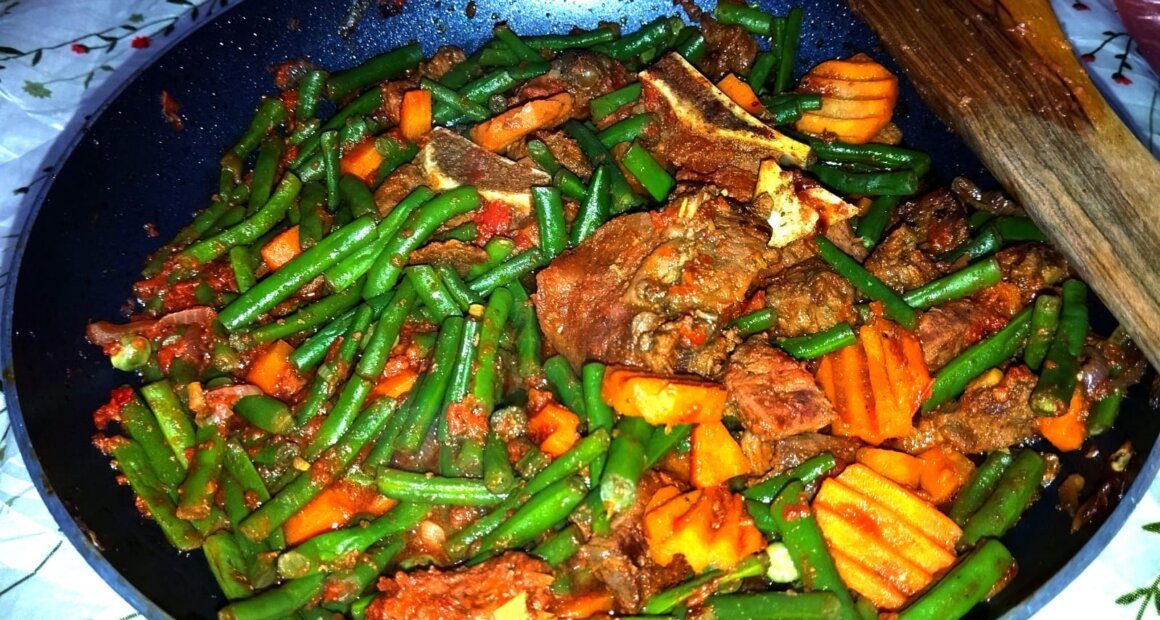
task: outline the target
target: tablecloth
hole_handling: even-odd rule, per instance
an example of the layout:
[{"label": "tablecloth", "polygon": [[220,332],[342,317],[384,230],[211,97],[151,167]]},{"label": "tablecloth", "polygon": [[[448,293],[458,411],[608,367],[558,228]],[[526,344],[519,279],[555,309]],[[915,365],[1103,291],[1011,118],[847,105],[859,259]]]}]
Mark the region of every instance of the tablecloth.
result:
[{"label": "tablecloth", "polygon": [[[166,43],[227,7],[227,0],[0,0],[0,274],[6,265],[36,187],[50,181],[62,133],[74,118],[86,118],[132,68],[148,63]],[[29,478],[25,465],[11,438],[10,422],[0,399],[0,618],[130,619],[139,615],[101,580],[61,534]],[[1160,535],[1143,527],[1160,520],[1160,485],[1153,485],[1117,536],[1074,583],[1039,612],[1042,618],[1099,617],[1109,619],[1160,615]],[[1070,40],[1102,92],[1151,151],[1160,154],[1160,141],[1155,140],[1158,94],[1157,78],[1138,54],[1122,26],[1110,0],[1051,1]],[[87,423],[88,412],[77,412],[78,423]],[[7,275],[0,275],[0,288],[7,288]]]}]

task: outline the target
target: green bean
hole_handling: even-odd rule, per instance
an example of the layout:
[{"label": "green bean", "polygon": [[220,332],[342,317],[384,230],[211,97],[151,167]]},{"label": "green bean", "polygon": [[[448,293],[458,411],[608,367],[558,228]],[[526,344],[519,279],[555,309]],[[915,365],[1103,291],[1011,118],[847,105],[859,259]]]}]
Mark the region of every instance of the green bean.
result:
[{"label": "green bean", "polygon": [[248,249],[244,247],[238,246],[230,249],[228,253],[228,258],[238,291],[243,293],[255,284],[256,280],[251,264],[251,257]]},{"label": "green bean", "polygon": [[592,46],[594,50],[618,60],[624,61],[636,56],[662,43],[677,32],[684,25],[678,18],[659,17],[635,32],[608,43]]},{"label": "green bean", "polygon": [[568,239],[567,224],[564,212],[562,199],[559,189],[547,187],[532,187],[531,194],[539,232],[540,242],[539,247],[546,260],[550,260],[567,248]]},{"label": "green bean", "polygon": [[492,493],[481,480],[461,478],[449,478],[388,468],[380,468],[376,482],[380,491],[384,496],[402,501],[421,502],[443,505],[466,506],[494,506],[503,502],[508,495]]},{"label": "green bean", "polygon": [[557,355],[544,361],[543,368],[544,374],[555,391],[560,403],[584,420],[588,416],[585,405],[584,392],[579,379],[573,371],[569,362],[561,356]]},{"label": "green bean", "polygon": [[790,482],[797,480],[807,485],[812,483],[829,473],[836,465],[836,461],[833,455],[829,453],[822,453],[806,460],[791,469],[752,486],[743,491],[742,494],[745,498],[765,503],[770,503],[783,491]]},{"label": "green bean", "polygon": [[1031,318],[1031,329],[1024,350],[1024,361],[1032,370],[1038,370],[1043,363],[1058,327],[1060,310],[1062,305],[1059,297],[1052,295],[1041,295],[1036,298]]},{"label": "green bean", "polygon": [[623,87],[592,99],[589,103],[590,112],[593,120],[600,120],[618,110],[622,107],[636,102],[641,97],[642,87],[641,82],[635,82]]},{"label": "green bean", "polygon": [[326,203],[329,210],[334,211],[339,206],[339,192],[338,188],[340,173],[340,148],[338,142],[338,132],[333,130],[321,132],[320,139],[320,146],[322,154],[323,169],[327,191]]},{"label": "green bean", "polygon": [[[825,620],[844,617],[853,617],[852,614],[845,614],[841,599],[833,594],[826,592],[800,593],[783,592],[763,592],[759,593],[719,595],[710,597],[703,603],[700,617],[704,620]],[[852,602],[848,608],[854,608]]]},{"label": "green bean", "polygon": [[516,54],[517,57],[523,61],[534,62],[542,61],[543,57],[535,50],[517,36],[510,28],[505,25],[501,25],[493,28],[493,36],[509,50]]},{"label": "green bean", "polygon": [[294,420],[287,405],[278,399],[263,395],[252,395],[243,397],[236,402],[233,411],[239,416],[258,428],[274,434],[283,434],[294,428]]},{"label": "green bean", "polygon": [[528,141],[525,146],[530,158],[542,169],[549,174],[554,174],[561,169],[561,166],[545,143],[539,140],[532,139]]},{"label": "green bean", "polygon": [[524,455],[513,465],[519,476],[525,478],[532,477],[547,468],[552,460],[536,446],[529,441],[524,439],[527,449]]},{"label": "green bean", "polygon": [[243,447],[232,439],[226,442],[223,458],[223,467],[232,479],[238,483],[244,492],[251,493],[261,502],[268,501],[271,496],[260,475]]},{"label": "green bean", "polygon": [[900,620],[931,620],[962,617],[979,603],[990,596],[995,586],[1007,577],[1015,566],[1015,560],[1004,546],[996,540],[987,540],[929,589],[917,600],[903,610],[898,616]]},{"label": "green bean", "polygon": [[566,35],[544,35],[523,37],[524,42],[531,47],[536,49],[554,51],[577,48],[587,48],[598,44],[611,42],[616,39],[616,33],[610,28],[603,26],[590,30],[578,30]]},{"label": "green bean", "polygon": [[392,561],[405,547],[405,539],[401,536],[394,536],[387,539],[367,551],[351,569],[327,575],[324,588],[328,595],[322,605],[329,609],[333,609],[342,612],[349,604],[352,614],[356,603],[356,598],[366,592]]},{"label": "green bean", "polygon": [[431,510],[431,504],[406,501],[402,501],[383,515],[369,522],[317,535],[278,557],[277,565],[280,576],[285,579],[299,578],[316,572],[355,553],[361,553],[380,541],[407,533],[419,523]]},{"label": "green bean", "polygon": [[[762,101],[766,108],[765,111],[769,118],[769,123],[776,127],[787,125],[794,123],[801,119],[805,112],[803,103],[810,100],[796,98],[777,103],[770,101]],[[820,96],[818,102],[820,108]]]},{"label": "green bean", "polygon": [[274,589],[267,590],[251,598],[235,601],[218,612],[219,620],[275,620],[281,618],[291,617],[295,612],[304,607],[320,594],[325,576],[321,573],[298,579],[289,581]]},{"label": "green bean", "polygon": [[801,8],[795,7],[789,10],[785,22],[785,30],[780,40],[778,66],[775,77],[774,90],[779,93],[789,90],[792,85],[794,76],[793,71],[797,61],[800,38],[800,33],[803,17],[803,12]]},{"label": "green bean", "polygon": [[211,237],[195,243],[179,253],[178,257],[191,260],[196,264],[206,264],[223,255],[232,247],[242,245],[249,245],[280,222],[297,196],[301,187],[301,182],[292,174],[286,173],[270,200],[250,218]]},{"label": "green bean", "polygon": [[339,441],[324,452],[322,456],[313,462],[309,470],[299,474],[268,501],[264,503],[238,525],[239,531],[254,542],[265,540],[288,519],[296,513],[345,472],[366,444],[379,434],[388,420],[396,411],[397,405],[394,399],[384,398],[377,400],[362,412]]},{"label": "green bean", "polygon": [[668,613],[698,593],[704,595],[707,585],[709,589],[707,593],[711,594],[725,586],[751,578],[764,575],[768,567],[768,559],[765,553],[759,553],[745,559],[729,570],[711,570],[692,579],[655,594],[646,601],[640,611],[645,614],[655,615]]},{"label": "green bean", "polygon": [[919,176],[915,170],[905,170],[878,172],[851,172],[828,164],[820,163],[810,167],[809,171],[823,184],[843,194],[855,194],[867,196],[907,196],[915,194],[918,190]]},{"label": "green bean", "polygon": [[1024,241],[1047,242],[1047,237],[1036,225],[1032,220],[1023,217],[999,216],[990,222],[990,226],[994,226],[999,235],[1005,242]]},{"label": "green bean", "polygon": [[693,27],[682,28],[682,32],[690,32],[687,36],[679,38],[674,51],[691,63],[695,65],[699,63],[703,58],[707,50],[707,44],[703,35],[699,28]]},{"label": "green bean", "polygon": [[369,215],[378,218],[377,208],[372,193],[365,183],[359,178],[349,174],[342,174],[338,182],[338,190],[341,203],[350,206],[353,216],[358,217]]},{"label": "green bean", "polygon": [[776,346],[795,358],[801,360],[814,359],[853,344],[857,341],[857,336],[848,323],[841,323],[824,331],[812,334],[778,340],[774,342]]},{"label": "green bean", "polygon": [[777,523],[770,514],[767,504],[754,500],[748,499],[744,501],[747,512],[753,520],[755,526],[766,538],[771,540],[778,538],[778,534]]},{"label": "green bean", "polygon": [[917,314],[906,301],[875,276],[846,254],[825,237],[818,236],[816,240],[820,257],[840,275],[848,280],[865,295],[883,303],[886,316],[896,321],[909,329],[914,329],[917,322]]},{"label": "green bean", "polygon": [[408,70],[417,66],[423,58],[423,51],[417,43],[413,43],[375,56],[358,66],[333,74],[330,78],[328,85],[330,99],[338,100],[367,86],[398,77]]},{"label": "green bean", "polygon": [[471,562],[473,563],[509,549],[518,548],[526,545],[549,529],[555,524],[565,519],[584,498],[587,492],[587,486],[579,476],[573,476],[559,481],[536,493],[508,519],[491,532],[480,539],[478,552]]},{"label": "green bean", "polygon": [[675,185],[675,180],[639,143],[634,141],[622,158],[623,165],[649,193],[658,202],[664,202]]},{"label": "green bean", "polygon": [[469,56],[462,62],[458,63],[449,70],[440,78],[439,83],[451,89],[460,89],[472,79],[482,72],[479,62],[482,50],[480,50]]},{"label": "green bean", "polygon": [[355,315],[356,310],[349,310],[329,323],[305,341],[290,354],[289,361],[300,370],[307,370],[314,367],[324,358],[333,342],[348,329]]},{"label": "green bean", "polygon": [[412,191],[391,210],[376,227],[374,242],[369,246],[353,253],[325,272],[326,279],[331,288],[336,291],[346,290],[370,270],[379,256],[409,220],[410,215],[419,207],[426,204],[434,197],[434,193],[423,185]]},{"label": "green bean", "polygon": [[595,170],[586,191],[586,195],[573,223],[570,238],[572,247],[578,246],[595,232],[595,230],[609,218],[611,209],[609,187],[611,175],[607,166],[602,165]]},{"label": "green bean", "polygon": [[488,295],[512,282],[516,281],[544,264],[543,253],[537,248],[532,248],[506,261],[468,283],[469,289],[480,295]]},{"label": "green bean", "polygon": [[179,518],[194,521],[209,518],[213,504],[213,496],[218,485],[217,481],[222,465],[225,441],[218,424],[207,424],[196,431],[197,446],[186,477],[179,490],[180,496],[175,512]]},{"label": "green bean", "polygon": [[987,226],[974,238],[955,249],[942,255],[939,259],[945,262],[954,262],[963,256],[972,261],[995,252],[1001,248],[1003,241],[994,227]]},{"label": "green bean", "polygon": [[119,409],[120,421],[125,433],[136,442],[139,447],[145,454],[150,468],[161,482],[168,488],[174,488],[186,478],[186,468],[176,456],[155,414],[129,388],[123,387],[127,394],[131,396]]},{"label": "green bean", "polygon": [[853,599],[839,575],[808,502],[802,481],[792,479],[777,496],[771,506],[770,513],[777,524],[778,529],[799,573],[802,577],[807,591],[824,591],[834,593],[841,606],[839,617],[854,619]]},{"label": "green bean", "polygon": [[218,319],[227,329],[234,331],[252,322],[344,257],[354,251],[374,234],[375,226],[372,218],[362,217],[327,236],[314,247],[304,251],[226,306],[219,314]]},{"label": "green bean", "polygon": [[505,288],[497,288],[491,296],[483,315],[470,390],[475,402],[475,406],[479,407],[485,415],[490,415],[494,409],[497,399],[496,392],[500,378],[497,367],[500,337],[511,313],[513,298],[511,292]]},{"label": "green bean", "polygon": [[926,309],[954,300],[970,296],[1001,281],[1002,273],[997,260],[991,258],[968,266],[958,271],[903,294],[902,299],[913,308]]},{"label": "green bean", "polygon": [[351,309],[361,301],[361,291],[356,288],[342,291],[336,294],[328,296],[299,310],[293,314],[261,325],[248,333],[249,340],[256,344],[260,344],[286,338],[293,335],[318,326]]},{"label": "green bean", "polygon": [[418,451],[440,412],[455,363],[457,353],[462,341],[465,323],[461,316],[450,316],[441,323],[439,335],[433,355],[433,365],[416,388],[416,397],[411,415],[401,431],[395,443],[397,449],[411,453]]},{"label": "green bean", "polygon": [[612,214],[618,214],[644,204],[644,199],[634,194],[631,187],[616,163],[610,151],[605,147],[596,134],[586,125],[574,120],[570,120],[563,125],[565,132],[576,141],[578,146],[594,168],[607,164],[610,176],[610,186],[612,198]]},{"label": "green bean", "polygon": [[[227,155],[233,155],[240,167],[240,162],[246,158],[248,154],[258,147],[274,127],[280,125],[285,121],[286,113],[285,107],[280,99],[268,96],[261,101],[250,124],[234,146],[230,150]],[[240,168],[233,168],[232,171],[234,183],[240,182]],[[223,167],[227,167],[223,161]]]},{"label": "green bean", "polygon": [[512,240],[504,237],[494,237],[485,244],[484,249],[489,258],[486,262],[477,264],[471,267],[466,275],[467,280],[473,280],[497,267],[501,264],[514,252],[515,244]]},{"label": "green bean", "polygon": [[348,431],[381,374],[391,349],[394,345],[403,324],[414,302],[416,295],[409,283],[404,283],[397,290],[366,344],[355,370],[355,374],[342,389],[330,412],[317,431],[305,452],[306,459],[312,460],[337,443]]},{"label": "green bean", "polygon": [[1096,436],[1110,429],[1118,416],[1122,402],[1125,396],[1124,388],[1116,388],[1095,402],[1091,407],[1086,424],[1087,437]]},{"label": "green bean", "polygon": [[679,424],[655,429],[645,446],[646,468],[651,467],[657,463],[680,444],[689,438],[693,429],[693,424]]},{"label": "green bean", "polygon": [[763,308],[738,317],[731,322],[730,325],[737,328],[741,336],[745,337],[768,330],[775,325],[777,320],[776,311],[772,308]]},{"label": "green bean", "polygon": [[837,141],[828,141],[806,136],[802,137],[821,161],[832,162],[866,164],[879,168],[890,170],[914,170],[920,178],[930,169],[930,155],[920,151],[882,144],[871,144],[855,145]]},{"label": "green bean", "polygon": [[529,79],[547,72],[550,68],[547,62],[535,62],[523,69],[514,68],[497,70],[483,76],[459,89],[459,93],[471,101],[481,104],[486,104],[491,97],[509,90],[516,86],[523,79]]},{"label": "green bean", "polygon": [[569,525],[551,536],[534,548],[531,553],[547,562],[550,566],[558,567],[576,554],[585,541],[583,534],[576,525]]},{"label": "green bean", "polygon": [[561,191],[563,195],[575,201],[583,201],[588,197],[587,189],[584,183],[576,174],[565,168],[561,168],[553,174],[553,184]]},{"label": "green bean", "polygon": [[113,438],[108,444],[111,455],[135,494],[148,510],[149,514],[161,529],[167,540],[179,550],[187,551],[199,547],[202,543],[202,537],[188,522],[176,516],[174,503],[167,493],[165,484],[158,479],[150,466],[148,457],[138,442],[123,438]]},{"label": "green bean", "polygon": [[390,135],[381,135],[375,138],[374,145],[375,150],[382,156],[383,160],[378,169],[373,180],[370,184],[370,188],[377,188],[384,182],[387,177],[402,165],[412,161],[418,153],[418,147],[413,143],[395,138]]},{"label": "green bean", "polygon": [[[480,321],[468,317],[465,322],[463,331],[455,357],[455,364],[452,370],[440,409],[444,414],[440,416],[437,437],[440,448],[440,472],[446,476],[459,475],[459,470],[454,461],[454,439],[451,435],[448,418],[450,406],[463,401],[469,392],[470,384],[475,371],[475,358],[481,325]],[[472,441],[468,436],[467,441]]]},{"label": "green bean", "polygon": [[430,92],[434,101],[441,105],[444,111],[435,111],[435,122],[445,122],[454,116],[464,115],[471,120],[478,121],[486,120],[491,115],[488,109],[482,105],[471,100],[457,92],[429,79],[424,78],[420,83],[421,88]]},{"label": "green bean", "polygon": [[923,403],[921,409],[923,413],[929,412],[939,405],[958,396],[969,382],[987,370],[996,367],[1016,354],[1025,341],[1030,328],[1031,309],[1026,309],[1010,321],[1007,326],[991,337],[972,346],[952,360],[937,373],[931,385],[930,395]]},{"label": "green bean", "polygon": [[281,159],[283,147],[283,141],[279,138],[271,137],[263,141],[255,164],[250,183],[250,192],[248,200],[247,214],[251,215],[264,205],[271,195],[276,179],[276,175]]},{"label": "green bean", "polygon": [[721,23],[740,26],[750,33],[759,36],[769,36],[773,34],[772,25],[776,17],[755,7],[728,3],[719,3],[713,13],[715,19]]},{"label": "green bean", "polygon": [[[291,145],[298,146],[302,144],[306,141],[315,137],[320,130],[322,123],[318,118],[313,118],[306,121],[297,122],[297,126],[287,139],[287,142]],[[300,111],[301,107],[295,109]]]},{"label": "green bean", "polygon": [[[598,362],[589,362],[583,366],[581,375],[584,409],[587,415],[587,424],[589,431],[604,429],[610,432],[613,428],[615,416],[613,410],[604,400],[602,394],[602,387],[605,370],[605,366]],[[600,480],[603,470],[605,459],[598,457],[590,467],[590,480],[595,482]],[[659,435],[664,433],[654,433],[654,438]]]},{"label": "green bean", "polygon": [[304,185],[300,193],[299,206],[299,245],[302,250],[308,249],[317,244],[319,240],[328,233],[331,219],[328,215],[324,214],[325,187],[319,183],[311,182]]},{"label": "green bean", "polygon": [[461,316],[463,311],[447,289],[433,267],[429,265],[416,265],[404,269],[404,275],[411,283],[423,304],[432,310],[438,323],[451,316]]},{"label": "green bean", "polygon": [[610,514],[621,512],[633,504],[636,494],[636,486],[647,465],[645,448],[654,434],[653,427],[640,418],[626,416],[621,418],[616,427],[615,439],[610,446],[600,483],[601,498]]},{"label": "green bean", "polygon": [[448,241],[453,240],[468,243],[474,242],[479,236],[479,230],[477,225],[474,221],[469,221],[454,227],[444,232],[439,233],[433,236],[434,241]]},{"label": "green bean", "polygon": [[756,93],[760,93],[763,89],[771,71],[777,63],[777,56],[771,52],[763,52],[758,54],[751,67],[747,77],[747,81],[752,90]]},{"label": "green bean", "polygon": [[232,600],[248,597],[252,594],[252,590],[245,576],[247,572],[248,564],[244,558],[241,550],[231,534],[227,532],[219,532],[206,538],[202,548],[204,552],[212,573],[226,598]]},{"label": "green bean", "polygon": [[472,291],[453,268],[445,264],[435,266],[435,270],[442,284],[446,289],[451,297],[461,310],[467,311],[472,304],[480,302],[481,298]]},{"label": "green bean", "polygon": [[[542,339],[534,308],[529,302],[524,302],[517,308],[515,313],[517,329],[516,339],[517,359],[517,372],[521,378],[527,379],[537,376],[541,370],[541,359]],[[508,285],[510,291],[518,287],[522,292],[522,286],[517,282],[513,282]]]},{"label": "green bean", "polygon": [[1013,456],[1007,451],[995,451],[990,453],[981,465],[975,470],[970,479],[957,495],[948,514],[961,528],[969,519],[984,503],[993,492],[1000,478],[1012,462]]},{"label": "green bean", "polygon": [[877,196],[872,202],[868,211],[859,221],[856,231],[864,247],[868,250],[873,250],[880,241],[896,207],[901,200],[901,196]]},{"label": "green bean", "polygon": [[422,244],[437,229],[450,218],[470,211],[479,206],[479,197],[474,187],[462,186],[445,193],[422,205],[408,219],[403,231],[389,242],[375,261],[368,274],[368,279],[363,292],[364,298],[368,299],[379,296],[392,288],[398,280],[408,254]]},{"label": "green bean", "polygon": [[598,134],[599,139],[606,147],[611,148],[617,144],[624,142],[631,142],[647,131],[654,120],[654,116],[646,112],[627,117],[607,127]]},{"label": "green bean", "polygon": [[323,91],[326,87],[327,73],[316,69],[305,74],[297,85],[297,104],[295,110],[295,118],[301,122],[313,118],[316,114],[317,105]]},{"label": "green bean", "polygon": [[492,492],[505,493],[511,490],[516,484],[514,472],[508,457],[506,443],[492,430],[487,437],[483,451],[483,478],[485,486]]},{"label": "green bean", "polygon": [[483,66],[510,66],[518,64],[519,58],[514,52],[504,47],[485,47],[480,51],[479,60],[479,64]]},{"label": "green bean", "polygon": [[963,526],[963,533],[959,543],[959,548],[971,548],[982,539],[990,537],[997,538],[1003,536],[1016,522],[1033,500],[1042,482],[1046,464],[1042,456],[1033,450],[1020,450],[1000,476],[992,492],[979,508],[967,520]]},{"label": "green bean", "polygon": [[190,417],[174,392],[171,384],[165,379],[142,386],[140,392],[153,414],[157,429],[165,439],[178,463],[184,470],[190,463],[186,452],[196,446],[195,434]]},{"label": "green bean", "polygon": [[1071,279],[1062,284],[1062,303],[1058,328],[1046,355],[1039,379],[1031,395],[1031,408],[1040,416],[1059,416],[1065,412],[1074,393],[1079,371],[1079,357],[1082,352],[1088,328],[1087,287],[1082,281]]}]

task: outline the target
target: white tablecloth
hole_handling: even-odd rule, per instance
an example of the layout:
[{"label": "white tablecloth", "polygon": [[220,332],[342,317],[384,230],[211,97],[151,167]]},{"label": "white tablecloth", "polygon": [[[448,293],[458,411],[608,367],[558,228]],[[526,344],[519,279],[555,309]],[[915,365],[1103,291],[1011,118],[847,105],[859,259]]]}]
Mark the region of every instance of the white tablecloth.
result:
[{"label": "white tablecloth", "polygon": [[[90,114],[117,80],[154,57],[173,39],[222,8],[217,0],[0,0],[0,274],[4,269],[35,188],[51,177],[52,156],[65,127],[78,115]],[[0,618],[124,619],[137,617],[137,613],[101,580],[61,534],[31,482],[22,459],[11,439],[9,421],[0,399]],[[1160,572],[1160,534],[1147,533],[1141,526],[1160,520],[1160,485],[1154,485],[1117,537],[1077,580],[1039,614],[1046,618],[1128,618],[1157,613],[1144,595],[1120,605],[1126,594],[1154,585]],[[1086,3],[1052,0],[1064,28],[1101,89],[1154,154],[1160,151],[1152,136],[1157,103],[1157,78],[1136,53],[1108,0],[1093,0]],[[77,411],[77,424],[89,423],[89,412]],[[6,276],[0,276],[0,288],[6,287]]]}]

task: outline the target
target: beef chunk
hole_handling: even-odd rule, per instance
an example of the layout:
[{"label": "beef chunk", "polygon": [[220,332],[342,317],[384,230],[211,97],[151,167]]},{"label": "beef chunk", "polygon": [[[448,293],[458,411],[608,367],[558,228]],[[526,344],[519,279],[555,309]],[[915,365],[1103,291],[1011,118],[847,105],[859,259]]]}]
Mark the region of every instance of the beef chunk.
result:
[{"label": "beef chunk", "polygon": [[728,394],[727,407],[736,415],[747,430],[765,439],[777,439],[806,431],[817,430],[829,424],[833,415],[833,408],[802,363],[797,361],[758,338],[753,338],[739,347],[730,360],[724,381]]},{"label": "beef chunk", "polygon": [[1004,279],[1017,287],[1023,304],[1029,304],[1039,292],[1067,277],[1069,271],[1066,259],[1055,249],[1040,243],[1024,243],[1003,249],[996,254]]},{"label": "beef chunk", "polygon": [[553,348],[575,365],[590,359],[645,368],[660,373],[689,372],[711,377],[719,375],[726,355],[735,344],[720,334],[720,326],[738,314],[751,288],[764,283],[775,255],[768,250],[764,241],[768,236],[762,223],[736,211],[728,200],[703,193],[678,197],[661,212],[629,214],[610,221],[576,249],[562,255],[537,275],[536,309],[544,335]]},{"label": "beef chunk", "polygon": [[698,66],[715,82],[727,74],[747,75],[758,51],[754,37],[739,26],[720,23],[704,14],[700,19],[702,31],[706,46],[706,52]]},{"label": "beef chunk", "polygon": [[916,229],[904,224],[895,229],[886,237],[865,262],[866,269],[896,291],[901,292],[917,288],[941,276],[943,272],[938,263],[918,247],[923,239]]},{"label": "beef chunk", "polygon": [[917,335],[922,347],[925,361],[931,372],[936,371],[979,340],[1006,325],[1008,318],[974,299],[964,299],[950,302],[921,314],[918,322]]},{"label": "beef chunk", "polygon": [[425,184],[425,178],[419,167],[413,164],[404,164],[387,177],[375,192],[374,196],[380,217],[384,217],[392,211],[396,205],[415,189]]},{"label": "beef chunk", "polygon": [[740,439],[741,448],[750,462],[755,473],[764,472],[764,477],[772,476],[787,470],[818,454],[832,453],[839,462],[852,462],[855,458],[856,451],[862,445],[857,439],[816,433],[803,433],[772,441],[765,439],[751,432],[744,432]]},{"label": "beef chunk", "polygon": [[777,322],[772,335],[782,338],[815,333],[832,327],[838,323],[851,322],[857,317],[854,308],[857,292],[850,282],[832,271],[825,262],[818,258],[811,258],[788,268],[776,275],[766,291],[766,306],[775,310]]},{"label": "beef chunk", "polygon": [[901,222],[910,226],[919,235],[923,249],[934,254],[950,251],[970,239],[970,233],[966,218],[966,208],[949,190],[943,188],[934,191],[914,201],[907,202],[898,209]]}]

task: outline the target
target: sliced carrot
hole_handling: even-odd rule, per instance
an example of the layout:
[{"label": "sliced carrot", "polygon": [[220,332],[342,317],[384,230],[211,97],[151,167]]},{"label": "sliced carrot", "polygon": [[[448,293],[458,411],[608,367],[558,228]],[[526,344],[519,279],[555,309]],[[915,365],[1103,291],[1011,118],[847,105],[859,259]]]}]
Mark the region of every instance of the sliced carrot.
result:
[{"label": "sliced carrot", "polygon": [[371,398],[384,397],[397,398],[410,392],[414,386],[418,379],[419,375],[416,371],[410,368],[402,368],[397,372],[380,380],[375,386],[371,393]]},{"label": "sliced carrot", "polygon": [[898,96],[898,79],[884,67],[865,54],[858,54],[848,59],[838,59],[826,61],[812,68],[801,81],[798,91],[822,95],[821,110],[806,112],[796,124],[797,130],[819,136],[833,136],[845,142],[859,144],[871,141],[890,121]]},{"label": "sliced carrot", "polygon": [[872,81],[886,79],[896,79],[891,72],[864,53],[859,53],[847,59],[833,59],[822,62],[809,71],[809,75],[852,81]]},{"label": "sliced carrot", "polygon": [[881,577],[872,570],[846,553],[839,549],[831,549],[835,565],[842,579],[848,587],[870,601],[878,608],[882,610],[895,610],[901,608],[907,600],[907,596],[888,581]]},{"label": "sliced carrot", "polygon": [[698,572],[712,563],[712,547],[715,518],[712,501],[706,493],[702,493],[689,509],[673,522],[673,533],[665,540],[649,546],[650,554],[657,563],[663,566],[669,565],[678,554],[683,555],[691,567]]},{"label": "sliced carrot", "polygon": [[611,367],[606,372],[602,386],[602,398],[622,415],[641,417],[653,425],[669,425],[699,423],[719,421],[723,415],[727,394],[723,386],[719,384],[687,377],[669,377],[652,374],[623,367]]},{"label": "sliced carrot", "polygon": [[358,144],[347,151],[340,160],[340,170],[342,174],[348,174],[358,177],[368,184],[374,181],[384,160],[383,155],[375,148],[374,139],[368,139]]},{"label": "sliced carrot", "polygon": [[864,350],[860,345],[851,345],[828,355],[833,357],[834,362],[835,402],[839,414],[833,425],[834,434],[846,436],[859,436],[873,443],[871,430],[875,427],[871,405],[870,385]]},{"label": "sliced carrot", "polygon": [[285,522],[283,529],[287,544],[294,545],[320,534],[347,525],[354,516],[364,514],[377,517],[389,511],[397,502],[381,495],[372,487],[365,487],[346,481],[341,481],[327,488]]},{"label": "sliced carrot", "polygon": [[432,130],[432,101],[430,91],[419,89],[408,91],[404,94],[401,107],[399,128],[403,137],[412,143],[416,142]]},{"label": "sliced carrot", "polygon": [[858,527],[824,505],[819,505],[814,508],[814,513],[828,546],[833,552],[844,550],[851,556],[855,556],[869,568],[879,575],[887,579],[905,594],[914,594],[933,581],[933,575],[905,557],[874,532]]},{"label": "sliced carrot", "polygon": [[738,78],[735,74],[729,73],[717,83],[718,88],[732,100],[748,112],[752,114],[757,115],[764,111],[764,107],[751,87],[744,81]]},{"label": "sliced carrot", "polygon": [[590,592],[583,594],[568,596],[553,608],[554,617],[569,619],[581,619],[606,615],[613,610],[614,602],[612,595],[606,592]]},{"label": "sliced carrot", "polygon": [[659,489],[650,500],[647,506],[643,522],[643,527],[646,537],[650,540],[659,542],[671,537],[674,532],[677,519],[691,508],[701,496],[699,491],[682,494],[678,487],[670,485]]},{"label": "sliced carrot", "polygon": [[299,227],[296,225],[278,234],[259,250],[262,257],[267,266],[273,271],[277,270],[301,253],[301,248],[299,238]]},{"label": "sliced carrot", "polygon": [[746,511],[743,498],[720,486],[696,490],[661,501],[677,490],[674,485],[658,492],[650,501],[643,520],[646,540],[650,556],[659,564],[666,566],[678,555],[682,555],[691,568],[699,572],[711,566],[720,569],[730,568],[744,558],[764,548],[765,541]]},{"label": "sliced carrot", "polygon": [[974,464],[963,454],[945,447],[935,447],[918,455],[923,467],[920,484],[921,488],[933,503],[942,504],[952,499],[959,490],[967,483],[974,471]]},{"label": "sliced carrot", "polygon": [[956,523],[936,508],[933,504],[901,486],[880,475],[863,465],[855,463],[847,467],[838,477],[841,482],[857,489],[862,493],[889,507],[892,512],[898,515],[944,547],[952,548],[961,536],[961,530]]},{"label": "sliced carrot", "polygon": [[578,416],[570,410],[563,406],[550,401],[528,420],[527,427],[529,436],[538,443],[541,450],[551,456],[557,457],[568,451],[579,439],[578,429],[580,421]]},{"label": "sliced carrot", "polygon": [[293,347],[284,341],[278,340],[268,347],[254,359],[246,375],[247,381],[261,389],[264,393],[277,397],[286,397],[299,391],[304,386],[304,380],[299,374],[295,366],[290,362],[289,357],[294,351]]},{"label": "sliced carrot", "polygon": [[473,127],[470,132],[472,140],[484,148],[493,152],[501,150],[513,142],[537,130],[550,128],[562,123],[571,117],[574,104],[573,96],[568,93],[560,93],[547,98],[532,100],[519,105]]},{"label": "sliced carrot", "polygon": [[733,438],[726,427],[720,422],[699,423],[693,430],[691,442],[691,482],[695,487],[702,488],[723,484],[734,477],[750,473],[751,469],[750,463],[738,444]]},{"label": "sliced carrot", "polygon": [[856,454],[856,461],[863,464],[884,476],[895,482],[914,489],[918,487],[923,471],[923,464],[918,458],[899,451],[866,447],[858,450]]},{"label": "sliced carrot", "polygon": [[1063,415],[1055,417],[1039,417],[1034,422],[1034,427],[1040,434],[1057,448],[1063,452],[1078,450],[1086,438],[1086,421],[1089,411],[1088,401],[1081,387],[1077,386],[1070,401],[1068,409]]}]

